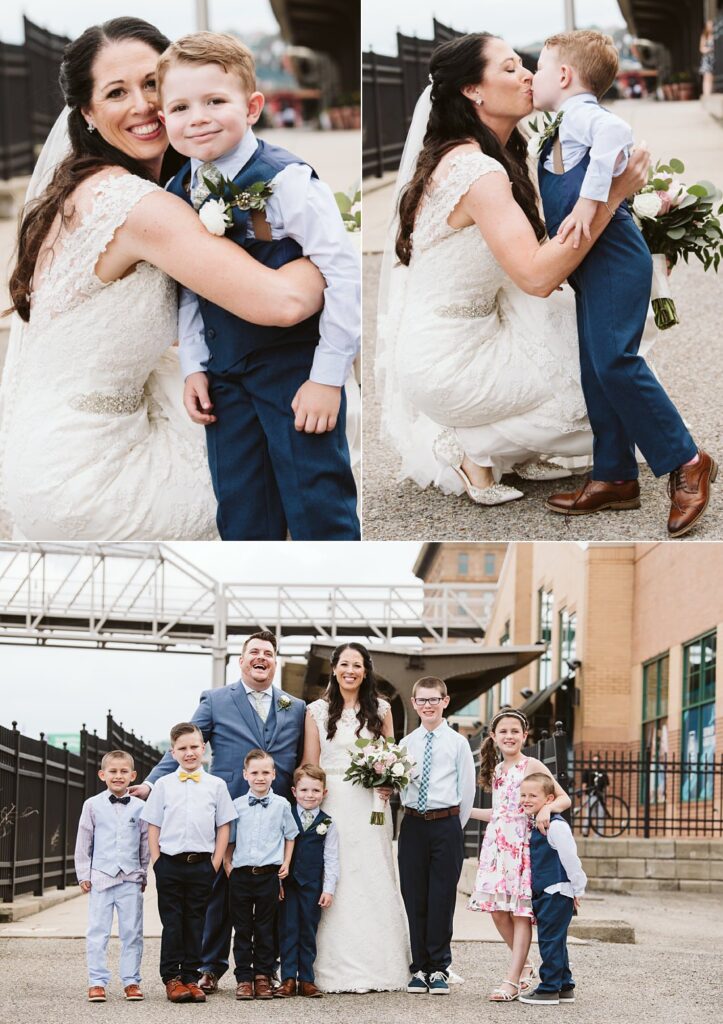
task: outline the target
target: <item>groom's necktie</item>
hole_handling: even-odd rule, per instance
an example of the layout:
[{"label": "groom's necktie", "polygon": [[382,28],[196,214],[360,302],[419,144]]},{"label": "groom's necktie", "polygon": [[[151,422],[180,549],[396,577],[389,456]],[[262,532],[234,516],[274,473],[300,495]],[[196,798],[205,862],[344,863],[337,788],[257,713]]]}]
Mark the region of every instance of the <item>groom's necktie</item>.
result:
[{"label": "groom's necktie", "polygon": [[196,172],[196,183],[191,192],[191,198],[194,209],[198,210],[211,193],[203,178],[206,178],[215,185],[220,185],[222,178],[222,174],[218,168],[214,163],[209,161],[204,163],[199,166]]},{"label": "groom's necktie", "polygon": [[428,791],[432,759],[432,744],[434,736],[432,732],[427,732],[423,757],[422,771],[418,795],[417,809],[419,813],[424,814],[427,808]]},{"label": "groom's necktie", "polygon": [[269,709],[269,703],[265,699],[265,694],[254,691],[248,695],[252,696],[255,704],[256,711],[260,718],[265,723],[268,717]]}]

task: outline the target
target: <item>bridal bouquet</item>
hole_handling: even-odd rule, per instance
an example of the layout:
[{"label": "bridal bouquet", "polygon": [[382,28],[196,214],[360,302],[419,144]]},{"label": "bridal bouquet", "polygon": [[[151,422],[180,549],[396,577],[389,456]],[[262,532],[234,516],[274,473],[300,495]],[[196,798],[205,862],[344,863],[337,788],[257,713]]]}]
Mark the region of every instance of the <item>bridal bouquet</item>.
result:
[{"label": "bridal bouquet", "polygon": [[[380,787],[386,787],[399,791],[409,784],[412,770],[417,763],[408,755],[406,748],[397,744],[391,739],[381,737],[377,739],[357,739],[355,745],[359,750],[351,754],[351,762],[344,776],[344,780],[368,789],[374,790]],[[383,825],[385,821],[385,803],[375,791],[373,795],[374,805],[370,820],[372,825]]]},{"label": "bridal bouquet", "polygon": [[717,273],[723,250],[723,233],[719,219],[723,211],[720,191],[709,181],[700,181],[688,186],[677,177],[685,171],[684,165],[680,160],[672,159],[666,164],[659,162],[650,171],[648,184],[635,195],[632,202],[633,215],[653,256],[654,266],[653,293],[652,302],[656,325],[661,331],[679,323],[674,302],[668,289],[667,267],[672,269],[681,257],[687,263],[691,253],[702,262],[706,271],[712,266]]}]

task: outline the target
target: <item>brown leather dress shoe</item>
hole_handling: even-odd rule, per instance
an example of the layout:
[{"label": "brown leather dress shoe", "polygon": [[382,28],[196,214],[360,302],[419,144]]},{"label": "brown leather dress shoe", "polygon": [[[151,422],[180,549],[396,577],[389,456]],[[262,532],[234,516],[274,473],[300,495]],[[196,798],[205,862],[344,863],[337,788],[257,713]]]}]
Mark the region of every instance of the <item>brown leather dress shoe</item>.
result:
[{"label": "brown leather dress shoe", "polygon": [[703,515],[709,503],[710,486],[716,479],[718,468],[717,463],[704,451],[700,449],[698,463],[680,467],[669,475],[668,494],[671,500],[671,507],[667,527],[671,537],[681,536],[689,531]]},{"label": "brown leather dress shoe", "polygon": [[88,1000],[92,1002],[99,1002],[106,1001],[106,991],[104,987],[99,985],[97,986],[91,986],[88,991]]},{"label": "brown leather dress shoe", "polygon": [[289,978],[282,981],[279,987],[274,990],[274,997],[279,998],[286,998],[296,996],[297,992],[297,984],[295,979]]},{"label": "brown leather dress shoe", "polygon": [[274,992],[271,980],[268,976],[260,975],[255,977],[254,982],[254,986],[255,998],[260,999],[272,999],[274,996]]},{"label": "brown leather dress shoe", "polygon": [[198,985],[207,996],[218,992],[218,977],[212,972],[204,972],[199,979]]},{"label": "brown leather dress shoe", "polygon": [[310,982],[298,981],[298,995],[303,997],[320,998],[324,995],[313,983]]},{"label": "brown leather dress shoe", "polygon": [[206,995],[199,985],[194,982],[185,983],[186,987],[191,995],[191,1001],[197,1003],[201,1003],[206,1001]]},{"label": "brown leather dress shoe", "polygon": [[546,507],[552,511],[567,515],[584,515],[606,510],[623,510],[640,508],[640,488],[637,480],[626,481],[620,484],[588,478],[578,491],[553,494],[546,501]]},{"label": "brown leather dress shoe", "polygon": [[237,984],[236,991],[236,1000],[249,1000],[254,999],[254,981],[241,981]]},{"label": "brown leather dress shoe", "polygon": [[125,999],[129,1001],[140,1001],[144,999],[144,995],[140,988],[137,984],[130,984],[124,988]]},{"label": "brown leather dress shoe", "polygon": [[182,982],[180,978],[175,978],[170,980],[165,984],[167,999],[172,1002],[177,1003],[185,1003],[191,1001],[192,997],[186,985]]}]

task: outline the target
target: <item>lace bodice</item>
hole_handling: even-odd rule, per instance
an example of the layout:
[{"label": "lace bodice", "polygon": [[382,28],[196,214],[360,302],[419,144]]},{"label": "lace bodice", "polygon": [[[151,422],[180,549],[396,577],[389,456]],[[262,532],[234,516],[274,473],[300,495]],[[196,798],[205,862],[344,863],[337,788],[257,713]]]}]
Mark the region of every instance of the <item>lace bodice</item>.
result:
[{"label": "lace bodice", "polygon": [[[343,774],[349,765],[350,758],[357,738],[371,738],[372,733],[364,726],[357,737],[358,720],[354,709],[344,709],[338,722],[335,734],[331,740],[327,739],[328,702],[322,698],[311,703],[307,709],[317,726],[319,734],[321,751],[320,756],[320,766],[328,773]],[[384,719],[391,708],[386,700],[379,698],[378,705],[380,718]]]}]

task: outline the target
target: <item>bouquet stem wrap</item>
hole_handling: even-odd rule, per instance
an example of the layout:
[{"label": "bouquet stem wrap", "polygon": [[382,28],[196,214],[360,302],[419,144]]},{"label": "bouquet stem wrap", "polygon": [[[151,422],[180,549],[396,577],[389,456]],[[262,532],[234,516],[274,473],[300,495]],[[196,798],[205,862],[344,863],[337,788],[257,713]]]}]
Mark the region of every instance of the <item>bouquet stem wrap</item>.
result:
[{"label": "bouquet stem wrap", "polygon": [[652,253],[653,268],[652,289],[651,299],[656,326],[660,331],[665,330],[679,323],[676,308],[670,290],[666,256],[662,253]]},{"label": "bouquet stem wrap", "polygon": [[375,788],[372,791],[373,805],[372,803],[373,808],[370,820],[370,824],[375,825],[385,825],[385,817],[386,803],[379,794]]}]

